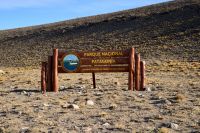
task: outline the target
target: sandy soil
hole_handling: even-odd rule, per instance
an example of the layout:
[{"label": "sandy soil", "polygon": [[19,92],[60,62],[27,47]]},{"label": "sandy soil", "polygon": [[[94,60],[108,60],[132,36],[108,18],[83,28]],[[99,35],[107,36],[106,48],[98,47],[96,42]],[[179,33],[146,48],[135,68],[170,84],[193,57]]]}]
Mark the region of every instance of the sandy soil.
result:
[{"label": "sandy soil", "polygon": [[[44,25],[4,31],[0,31],[0,132],[20,133],[31,132],[33,133],[42,132],[46,133],[73,132],[157,132],[167,133],[182,132],[200,133],[200,0],[176,0],[171,2],[108,14],[83,18]],[[92,51],[115,49],[120,50],[129,48],[133,46],[147,64],[146,79],[147,87],[152,91],[136,92],[132,92],[128,91],[127,80],[127,73],[115,73],[97,74],[97,89],[92,88],[92,74],[65,74],[59,75],[59,79],[60,93],[52,93],[49,92],[44,95],[40,92],[40,65],[41,61],[47,61],[48,55],[52,55],[52,48],[71,50],[94,50]]]},{"label": "sandy soil", "polygon": [[[58,132],[165,132],[196,132],[200,131],[200,84],[199,80],[200,76],[200,62],[181,62],[173,60],[165,62],[157,61],[147,66],[147,85],[152,91],[136,92],[137,91],[132,92],[128,91],[127,80],[127,73],[97,74],[97,89],[92,88],[92,78],[91,74],[60,74],[59,79],[60,93],[47,92],[44,96],[40,91],[40,68],[9,68],[1,67],[0,70],[2,70],[6,73],[0,75],[0,132]],[[79,106],[79,109],[68,108],[68,104],[74,104]],[[87,105],[87,100],[92,100],[95,105]]]}]

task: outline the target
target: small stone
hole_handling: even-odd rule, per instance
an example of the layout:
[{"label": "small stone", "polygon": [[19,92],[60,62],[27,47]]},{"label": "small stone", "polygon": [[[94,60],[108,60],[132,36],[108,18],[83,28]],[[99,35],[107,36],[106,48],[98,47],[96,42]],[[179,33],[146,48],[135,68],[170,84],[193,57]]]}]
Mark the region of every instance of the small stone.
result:
[{"label": "small stone", "polygon": [[166,99],[164,102],[165,104],[169,105],[173,104],[168,100]]},{"label": "small stone", "polygon": [[59,88],[60,90],[64,90],[65,88],[65,86],[60,86]]},{"label": "small stone", "polygon": [[98,96],[102,96],[104,94],[101,92],[97,92],[93,95]]},{"label": "small stone", "polygon": [[68,108],[69,105],[67,104],[65,104],[60,107],[64,108]]},{"label": "small stone", "polygon": [[117,81],[115,81],[114,84],[119,86],[121,84]]},{"label": "small stone", "polygon": [[112,105],[108,108],[111,110],[118,108],[117,107],[117,105],[115,104],[110,104]]},{"label": "small stone", "polygon": [[86,105],[93,106],[94,104],[95,103],[91,100],[87,100],[86,103]]},{"label": "small stone", "polygon": [[46,103],[42,104],[46,107],[49,107],[50,105]]},{"label": "small stone", "polygon": [[145,91],[151,91],[151,89],[152,88],[149,87],[145,88]]},{"label": "small stone", "polygon": [[101,117],[106,117],[104,116],[109,115],[105,112],[100,112],[99,115]]},{"label": "small stone", "polygon": [[71,104],[67,106],[68,108],[75,109],[75,110],[79,109],[79,106],[75,104]]},{"label": "small stone", "polygon": [[83,129],[82,129],[85,133],[89,133],[92,132],[92,128],[90,127],[83,127]]},{"label": "small stone", "polygon": [[145,96],[143,94],[139,93],[138,96],[142,98],[143,97]]},{"label": "small stone", "polygon": [[19,110],[18,115],[22,115],[22,111],[20,111]]},{"label": "small stone", "polygon": [[0,75],[4,75],[6,73],[2,70],[0,70]]},{"label": "small stone", "polygon": [[87,88],[83,85],[81,86],[76,86],[77,89],[82,89]]},{"label": "small stone", "polygon": [[109,123],[105,123],[104,122],[103,126],[107,127],[111,125]]},{"label": "small stone", "polygon": [[156,119],[160,120],[165,119],[160,115],[156,115],[155,118]]},{"label": "small stone", "polygon": [[170,124],[170,128],[171,128],[175,130],[177,130],[179,126],[177,125],[179,124],[171,123]]},{"label": "small stone", "polygon": [[0,127],[0,133],[5,133],[5,129],[2,127]]},{"label": "small stone", "polygon": [[22,127],[20,131],[20,133],[24,133],[29,132],[29,127]]},{"label": "small stone", "polygon": [[163,63],[159,60],[154,60],[154,64],[157,66],[161,65]]},{"label": "small stone", "polygon": [[27,92],[26,91],[22,91],[21,94],[27,95]]},{"label": "small stone", "polygon": [[103,88],[100,86],[98,86],[97,89],[101,90]]},{"label": "small stone", "polygon": [[80,95],[82,95],[84,93],[80,91],[81,92],[76,92]]}]

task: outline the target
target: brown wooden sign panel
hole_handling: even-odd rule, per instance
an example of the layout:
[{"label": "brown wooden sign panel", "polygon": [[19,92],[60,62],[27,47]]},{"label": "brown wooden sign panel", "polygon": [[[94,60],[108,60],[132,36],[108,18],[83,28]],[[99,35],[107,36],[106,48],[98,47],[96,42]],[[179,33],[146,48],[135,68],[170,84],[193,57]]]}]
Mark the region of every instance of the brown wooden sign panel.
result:
[{"label": "brown wooden sign panel", "polygon": [[129,50],[117,50],[113,51],[115,50],[110,51],[112,50],[108,51],[110,50],[104,51],[85,51],[87,52],[81,51],[73,51],[59,50],[58,54],[58,58],[62,58],[67,53],[75,54],[81,58],[92,58],[101,57],[99,58],[106,57],[129,57]]},{"label": "brown wooden sign panel", "polygon": [[[58,86],[58,73],[92,73],[93,81],[93,85],[95,89],[96,85],[95,78],[95,73],[119,72],[128,72],[128,82],[129,90],[144,90],[145,82],[144,83],[145,75],[145,63],[140,61],[140,55],[135,53],[134,47],[130,49],[126,50],[119,50],[97,51],[84,51],[86,52],[80,51],[69,51],[54,49],[53,52],[53,56],[49,56],[48,63],[48,68],[44,66],[44,62],[42,66],[41,76],[41,80],[42,82],[41,87],[43,91],[46,90],[46,81],[48,84],[48,90],[51,91],[57,92],[59,87]],[[47,81],[45,79],[46,77]]]},{"label": "brown wooden sign panel", "polygon": [[[110,65],[125,64],[129,64],[129,58],[125,57],[126,58],[122,57],[115,58],[111,57],[113,58],[80,58],[80,65]],[[62,66],[62,62],[63,60],[61,59],[57,62],[59,62],[58,65],[61,66]]]},{"label": "brown wooden sign panel", "polygon": [[[66,53],[62,52],[62,51],[58,53],[58,55],[63,58],[58,58],[58,66],[61,67],[58,72],[61,73],[61,72],[64,73],[64,72],[69,73],[84,73],[103,72],[128,72],[128,65],[130,60],[129,59],[129,52],[127,52],[127,50],[122,51],[117,50],[119,51],[107,51],[87,52],[70,52]],[[126,65],[126,67],[124,66],[122,65]],[[62,67],[62,71],[61,69]]]},{"label": "brown wooden sign panel", "polygon": [[63,70],[63,69],[62,67],[58,67],[58,73],[92,73],[107,72],[127,72],[129,71],[129,67],[127,66],[83,66],[81,67],[76,71],[72,72],[71,72]]}]

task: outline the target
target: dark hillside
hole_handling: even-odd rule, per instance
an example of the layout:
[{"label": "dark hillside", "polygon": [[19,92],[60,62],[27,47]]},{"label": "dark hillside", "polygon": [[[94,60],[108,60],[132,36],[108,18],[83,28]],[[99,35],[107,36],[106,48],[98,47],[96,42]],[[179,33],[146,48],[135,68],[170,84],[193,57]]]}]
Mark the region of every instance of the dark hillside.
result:
[{"label": "dark hillside", "polygon": [[90,50],[113,49],[125,49],[133,46],[138,50],[147,61],[155,58],[162,60],[175,59],[193,61],[200,61],[200,0],[179,0],[171,2],[136,9],[123,11],[110,14],[101,15],[77,19],[50,24],[24,28],[2,31],[0,31],[0,66],[35,66],[39,64],[41,60],[45,60],[48,54],[51,54],[52,48]]}]

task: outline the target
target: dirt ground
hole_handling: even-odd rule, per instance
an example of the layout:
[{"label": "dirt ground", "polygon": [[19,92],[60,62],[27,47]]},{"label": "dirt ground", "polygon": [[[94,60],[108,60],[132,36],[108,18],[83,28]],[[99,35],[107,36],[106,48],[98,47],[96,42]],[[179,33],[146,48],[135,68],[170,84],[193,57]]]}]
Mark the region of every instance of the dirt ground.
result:
[{"label": "dirt ground", "polygon": [[[109,14],[88,17],[82,18],[50,24],[0,31],[0,133],[8,132],[13,133],[36,133],[40,132],[49,133],[66,133],[81,132],[94,133],[99,132],[116,133],[114,132],[168,133],[181,132],[200,133],[200,0],[175,0],[166,3],[122,11]],[[40,65],[41,61],[47,61],[47,57],[52,54],[53,48],[63,49],[71,51],[75,50],[82,51],[119,50],[124,50],[133,47],[135,48],[137,53],[141,53],[141,59],[146,61],[146,85],[147,91],[141,92],[129,91],[127,86],[128,78],[128,73],[100,73],[96,74],[97,89],[92,89],[92,74],[59,74],[59,84],[60,90],[58,93],[48,92],[44,95],[40,92]]]},{"label": "dirt ground", "polygon": [[[158,60],[147,64],[146,76],[147,76],[146,82],[147,86],[151,90],[142,92],[132,92],[128,90],[127,81],[128,77],[127,73],[103,73],[96,74],[97,89],[92,88],[92,74],[59,74],[59,81],[60,91],[57,93],[47,92],[44,96],[40,91],[40,69],[38,68],[25,67],[21,68],[9,68],[1,67],[0,70],[4,70],[0,77],[0,132],[30,132],[34,133],[41,132],[49,133],[66,132],[147,132],[161,132],[165,133],[170,132],[200,132],[200,72],[200,62],[183,62],[172,60],[162,62]],[[93,101],[95,105],[87,104],[88,100]],[[80,108],[72,108],[68,105],[76,105]]]}]

